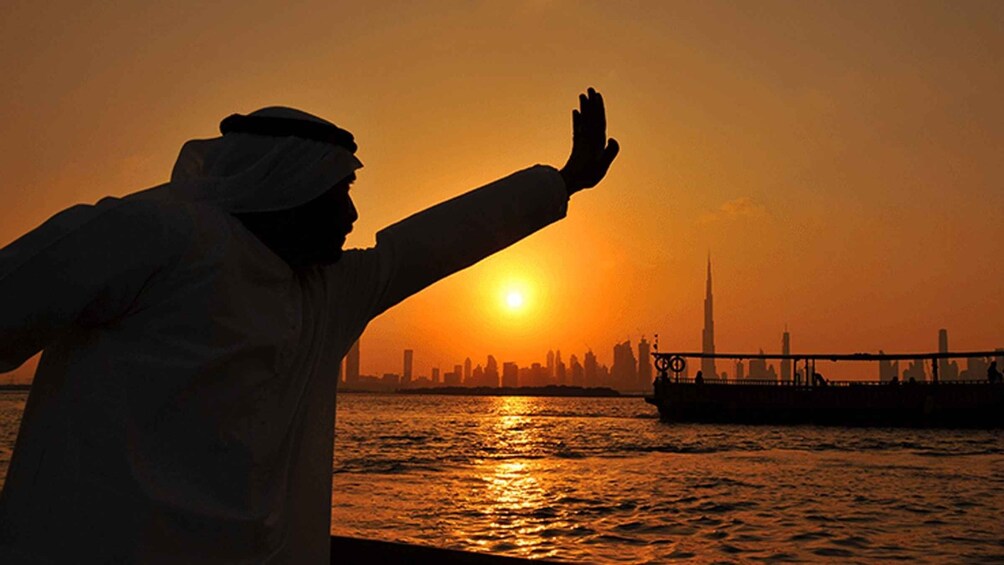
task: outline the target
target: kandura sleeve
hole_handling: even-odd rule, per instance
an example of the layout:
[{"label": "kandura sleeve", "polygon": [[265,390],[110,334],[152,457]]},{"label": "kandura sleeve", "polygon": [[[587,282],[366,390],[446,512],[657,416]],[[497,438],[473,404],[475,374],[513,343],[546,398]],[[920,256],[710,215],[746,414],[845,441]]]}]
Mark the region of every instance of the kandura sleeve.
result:
[{"label": "kandura sleeve", "polygon": [[73,328],[86,328],[108,323],[126,314],[140,292],[181,257],[186,241],[185,233],[191,230],[183,214],[165,212],[163,204],[107,198],[94,205],[78,205],[61,212],[0,251],[0,372],[12,371],[62,333]]},{"label": "kandura sleeve", "polygon": [[562,178],[554,167],[539,165],[523,170],[413,215],[380,231],[374,248],[350,251],[330,274],[339,286],[337,315],[347,317],[350,325],[361,330],[369,320],[418,291],[503,249],[565,216],[567,211],[568,195]]}]

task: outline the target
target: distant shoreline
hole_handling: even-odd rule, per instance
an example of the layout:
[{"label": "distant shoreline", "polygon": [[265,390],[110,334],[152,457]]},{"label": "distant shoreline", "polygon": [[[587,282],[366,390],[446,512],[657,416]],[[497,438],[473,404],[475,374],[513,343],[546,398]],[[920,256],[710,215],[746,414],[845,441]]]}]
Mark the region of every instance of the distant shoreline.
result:
[{"label": "distant shoreline", "polygon": [[426,395],[479,396],[528,396],[551,397],[618,397],[623,395],[616,390],[605,387],[589,387],[554,385],[537,387],[463,387],[459,386],[400,389],[395,390],[396,394]]},{"label": "distant shoreline", "polygon": [[[374,390],[343,388],[338,389],[339,393],[403,394],[418,395],[479,396],[527,396],[550,397],[611,397],[640,396],[641,394],[624,394],[616,390],[606,387],[587,387],[556,385],[550,385],[541,387],[438,387],[386,390]],[[0,384],[0,392],[28,392],[31,388],[31,384]]]}]

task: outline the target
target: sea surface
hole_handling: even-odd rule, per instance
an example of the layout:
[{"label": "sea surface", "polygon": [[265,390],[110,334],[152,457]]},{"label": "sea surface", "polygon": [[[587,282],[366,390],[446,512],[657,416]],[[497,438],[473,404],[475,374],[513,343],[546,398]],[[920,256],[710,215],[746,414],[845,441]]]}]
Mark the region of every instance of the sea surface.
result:
[{"label": "sea surface", "polygon": [[[961,563],[1004,562],[1004,432],[665,424],[641,398],[598,398],[471,397],[344,394],[339,397],[331,533],[509,555],[587,563],[893,562]],[[5,475],[26,393],[0,393],[0,477]]]}]

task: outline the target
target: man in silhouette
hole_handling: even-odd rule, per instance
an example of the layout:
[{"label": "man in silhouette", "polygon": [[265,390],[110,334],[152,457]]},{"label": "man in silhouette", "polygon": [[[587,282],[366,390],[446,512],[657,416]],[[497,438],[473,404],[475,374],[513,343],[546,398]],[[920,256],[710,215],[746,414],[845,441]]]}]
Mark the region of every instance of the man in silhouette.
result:
[{"label": "man in silhouette", "polygon": [[287,108],[269,108],[221,122],[222,137],[185,143],[168,183],[130,196],[67,209],[0,251],[0,371],[10,371],[43,349],[0,502],[0,562],[217,562],[328,563],[335,398],[339,361],[370,320],[417,291],[510,245],[565,215],[570,194],[597,185],[618,153],[618,144],[606,137],[603,99],[590,88],[573,112],[573,151],[563,169],[537,165],[414,215],[377,233],[375,248],[341,252],[357,214],[348,190],[360,165],[353,135],[315,116]]}]

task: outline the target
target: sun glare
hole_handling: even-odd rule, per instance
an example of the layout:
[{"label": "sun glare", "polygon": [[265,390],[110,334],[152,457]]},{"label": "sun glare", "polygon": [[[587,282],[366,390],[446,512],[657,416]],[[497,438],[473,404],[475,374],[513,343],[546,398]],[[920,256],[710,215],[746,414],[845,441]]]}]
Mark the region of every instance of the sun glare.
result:
[{"label": "sun glare", "polygon": [[538,309],[540,307],[539,290],[525,273],[521,272],[517,274],[504,275],[495,280],[491,291],[493,299],[485,304],[490,306],[494,315],[507,319],[517,327],[524,327],[528,316],[539,314]]},{"label": "sun glare", "polygon": [[525,302],[524,297],[522,293],[518,291],[512,290],[507,293],[505,298],[506,306],[511,310],[518,310],[522,308]]}]

